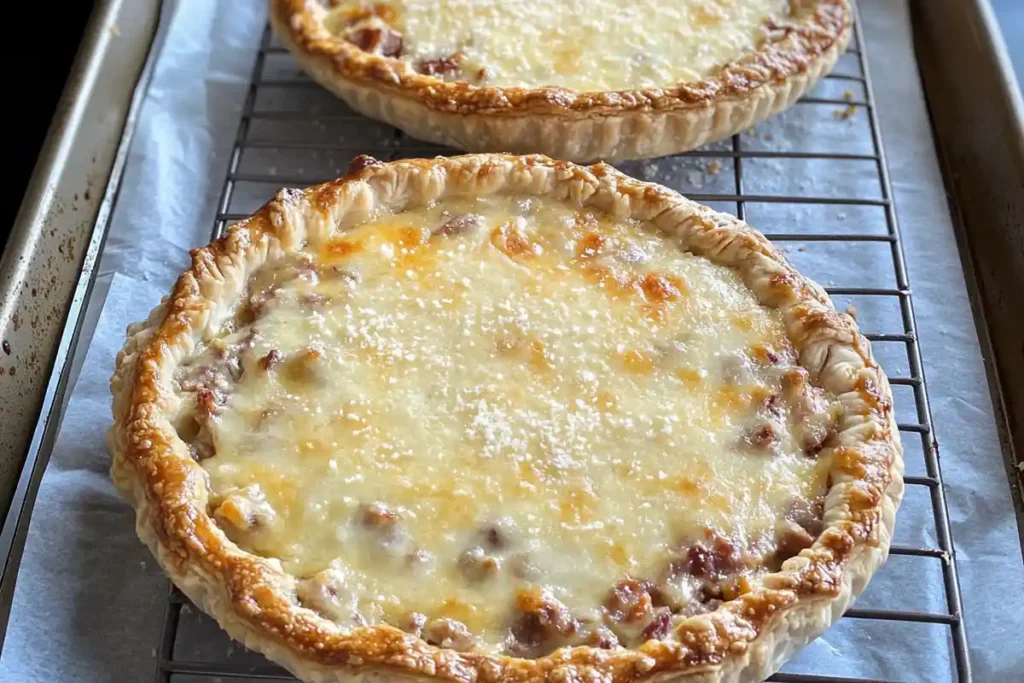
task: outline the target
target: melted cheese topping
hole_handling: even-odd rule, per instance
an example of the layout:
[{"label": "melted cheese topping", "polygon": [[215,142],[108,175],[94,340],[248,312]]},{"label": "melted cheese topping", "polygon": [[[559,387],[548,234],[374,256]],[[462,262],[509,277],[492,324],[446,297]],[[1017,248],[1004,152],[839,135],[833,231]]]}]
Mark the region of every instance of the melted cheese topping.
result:
[{"label": "melted cheese topping", "polygon": [[790,11],[788,0],[462,0],[395,0],[385,3],[356,0],[340,3],[326,24],[341,33],[371,12],[402,35],[401,57],[419,63],[453,57],[459,67],[437,74],[449,79],[506,87],[562,86],[582,91],[614,90],[663,87],[704,78],[720,67],[757,48],[763,37],[762,28],[768,18],[785,19]]},{"label": "melted cheese topping", "polygon": [[[280,559],[296,577],[317,577],[327,613],[345,623],[400,622],[412,613],[459,620],[477,637],[475,648],[504,648],[518,590],[540,585],[580,618],[598,619],[609,589],[623,576],[656,577],[681,547],[714,531],[742,548],[761,549],[794,500],[813,499],[825,493],[828,459],[808,457],[792,426],[803,419],[784,401],[765,413],[796,364],[778,312],[762,307],[734,272],[687,253],[642,225],[575,210],[556,201],[488,197],[379,217],[304,255],[259,273],[250,285],[253,301],[234,326],[194,361],[191,370],[215,368],[226,347],[240,349],[240,376],[209,423],[216,454],[205,461],[221,524],[246,550]],[[299,593],[312,606],[319,598]]]}]

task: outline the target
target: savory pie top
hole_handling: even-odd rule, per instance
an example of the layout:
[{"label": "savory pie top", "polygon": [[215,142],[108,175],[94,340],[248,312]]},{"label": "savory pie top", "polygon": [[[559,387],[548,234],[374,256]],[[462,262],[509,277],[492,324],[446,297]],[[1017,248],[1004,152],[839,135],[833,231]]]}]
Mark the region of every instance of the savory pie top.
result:
[{"label": "savory pie top", "polygon": [[138,531],[179,586],[232,634],[309,680],[340,681],[372,670],[483,683],[513,680],[616,681],[698,670],[744,681],[765,676],[842,612],[886,555],[902,484],[902,467],[888,386],[851,318],[836,312],[821,289],[797,275],[762,238],[733,218],[694,205],[666,189],[630,180],[603,165],[583,168],[544,159],[487,155],[381,164],[365,158],[347,178],[304,191],[289,191],[206,249],[197,250],[171,296],[131,333],[114,378],[113,477],[138,508]]},{"label": "savory pie top", "polygon": [[831,69],[851,38],[853,17],[852,0],[445,0],[270,0],[270,22],[279,41],[292,52],[308,74],[361,113],[391,123],[417,139],[474,151],[538,152],[570,160],[646,158],[684,151],[734,134],[793,104]]},{"label": "savory pie top", "polygon": [[[248,551],[282,560],[285,570],[302,579],[298,598],[341,624],[425,625],[428,639],[440,620],[466,636],[453,646],[536,656],[564,644],[599,637],[629,645],[667,633],[672,612],[687,615],[703,611],[814,540],[792,517],[817,525],[830,463],[822,454],[838,415],[834,399],[808,385],[777,312],[762,306],[734,272],[686,252],[644,226],[552,199],[505,197],[446,201],[396,214],[386,211],[312,251],[300,250],[250,281],[247,305],[178,372],[184,400],[195,400],[203,437],[194,443],[215,497],[214,515],[232,538]],[[571,633],[536,633],[525,628],[523,602],[541,596],[578,624]],[[647,581],[658,605],[642,612],[613,605],[631,577]]]},{"label": "savory pie top", "polygon": [[621,90],[637,88],[660,88],[702,79],[723,65],[758,48],[766,34],[769,20],[773,26],[789,16],[790,0],[559,0],[446,0],[392,0],[388,2],[346,0],[327,10],[322,22],[335,35],[367,51],[408,61],[417,71],[445,79],[505,87],[559,86],[581,91]]}]

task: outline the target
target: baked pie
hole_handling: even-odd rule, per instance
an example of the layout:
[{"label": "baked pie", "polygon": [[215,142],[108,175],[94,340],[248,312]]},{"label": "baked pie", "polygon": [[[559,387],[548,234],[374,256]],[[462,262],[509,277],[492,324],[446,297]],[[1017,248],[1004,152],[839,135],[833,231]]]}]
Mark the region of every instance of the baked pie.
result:
[{"label": "baked pie", "polygon": [[540,153],[574,161],[646,158],[681,152],[732,135],[791,105],[833,67],[852,34],[852,0],[448,0],[439,3],[434,0],[270,0],[270,20],[276,34],[311,77],[363,114],[386,121],[419,139],[470,151]]},{"label": "baked pie", "polygon": [[901,452],[888,383],[851,317],[836,311],[823,290],[794,271],[766,239],[737,219],[695,204],[663,187],[634,180],[601,163],[587,168],[536,156],[473,155],[388,163],[360,156],[346,177],[304,190],[287,190],[208,247],[192,252],[192,266],[146,321],[131,327],[113,378],[112,477],[137,509],[137,530],[177,586],[233,636],[308,681],[339,681],[368,676],[468,681],[625,681],[697,676],[702,681],[759,681],[842,614],[887,555],[903,484]]}]

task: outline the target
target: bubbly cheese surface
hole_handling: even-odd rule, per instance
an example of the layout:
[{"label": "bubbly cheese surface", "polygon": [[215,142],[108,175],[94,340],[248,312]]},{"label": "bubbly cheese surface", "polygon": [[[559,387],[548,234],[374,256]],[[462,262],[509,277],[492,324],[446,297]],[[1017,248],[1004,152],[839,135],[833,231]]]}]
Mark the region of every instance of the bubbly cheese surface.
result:
[{"label": "bubbly cheese surface", "polygon": [[[561,86],[583,91],[656,88],[704,78],[721,66],[757,48],[763,39],[762,27],[768,19],[784,20],[789,14],[789,0],[393,0],[387,2],[351,1],[340,3],[329,16],[327,24],[342,35],[373,14],[368,25],[387,25],[402,35],[400,56],[445,79],[507,87]],[[367,37],[356,29],[353,43]]]},{"label": "bubbly cheese surface", "polygon": [[[281,560],[288,572],[314,583],[305,603],[346,624],[386,621],[395,625],[416,614],[459,621],[473,634],[475,649],[504,649],[520,590],[538,586],[581,619],[599,620],[609,589],[624,576],[656,579],[680,549],[715,535],[753,553],[771,552],[774,526],[798,500],[814,500],[825,492],[829,459],[809,455],[795,428],[804,421],[796,404],[780,400],[787,376],[800,375],[778,312],[761,306],[735,272],[690,254],[650,228],[547,200],[492,197],[388,214],[256,274],[237,322],[184,369],[212,382],[220,402],[208,423],[214,454],[201,462],[209,473],[216,519],[244,549]],[[235,370],[216,372],[225,361]]]}]

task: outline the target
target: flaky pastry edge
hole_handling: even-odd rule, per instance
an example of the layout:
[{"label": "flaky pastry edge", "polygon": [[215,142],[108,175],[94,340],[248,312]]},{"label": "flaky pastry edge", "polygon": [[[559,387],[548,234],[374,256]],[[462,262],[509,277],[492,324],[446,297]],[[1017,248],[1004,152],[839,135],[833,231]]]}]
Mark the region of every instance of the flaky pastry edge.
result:
[{"label": "flaky pastry edge", "polygon": [[559,87],[530,88],[478,86],[463,82],[452,82],[416,72],[408,62],[369,53],[328,32],[310,6],[317,0],[270,0],[270,22],[276,36],[312,78],[361,114],[390,123],[417,139],[472,152],[538,153],[577,162],[650,158],[687,151],[745,130],[792,105],[834,67],[851,38],[853,21],[852,0],[790,0],[792,16],[756,50],[724,66],[702,80],[664,88],[585,92]]},{"label": "flaky pastry edge", "polygon": [[[705,683],[745,683],[764,679],[843,614],[887,556],[903,486],[903,459],[889,384],[851,316],[837,312],[822,288],[798,274],[763,236],[739,220],[694,203],[664,187],[631,179],[605,164],[583,167],[538,156],[471,155],[385,163],[359,156],[346,177],[303,190],[281,190],[272,201],[205,248],[192,250],[192,265],[145,321],[130,326],[111,381],[114,423],[108,434],[114,482],[136,509],[136,530],[176,585],[238,641],[276,661],[307,682],[444,680],[462,683],[536,682],[579,683],[682,680]],[[544,196],[652,223],[686,250],[734,269],[764,305],[780,309],[788,336],[813,383],[833,393],[842,407],[824,510],[824,530],[813,545],[755,583],[754,589],[709,613],[688,618],[665,640],[651,640],[634,650],[567,647],[535,660],[441,649],[388,625],[344,629],[294,601],[296,578],[286,573],[278,559],[254,556],[231,542],[208,514],[208,476],[171,423],[180,402],[173,385],[174,369],[232,314],[250,276],[263,265],[302,247],[310,237],[319,241],[368,219],[381,204],[395,210],[453,196],[480,196],[497,193]]]}]

